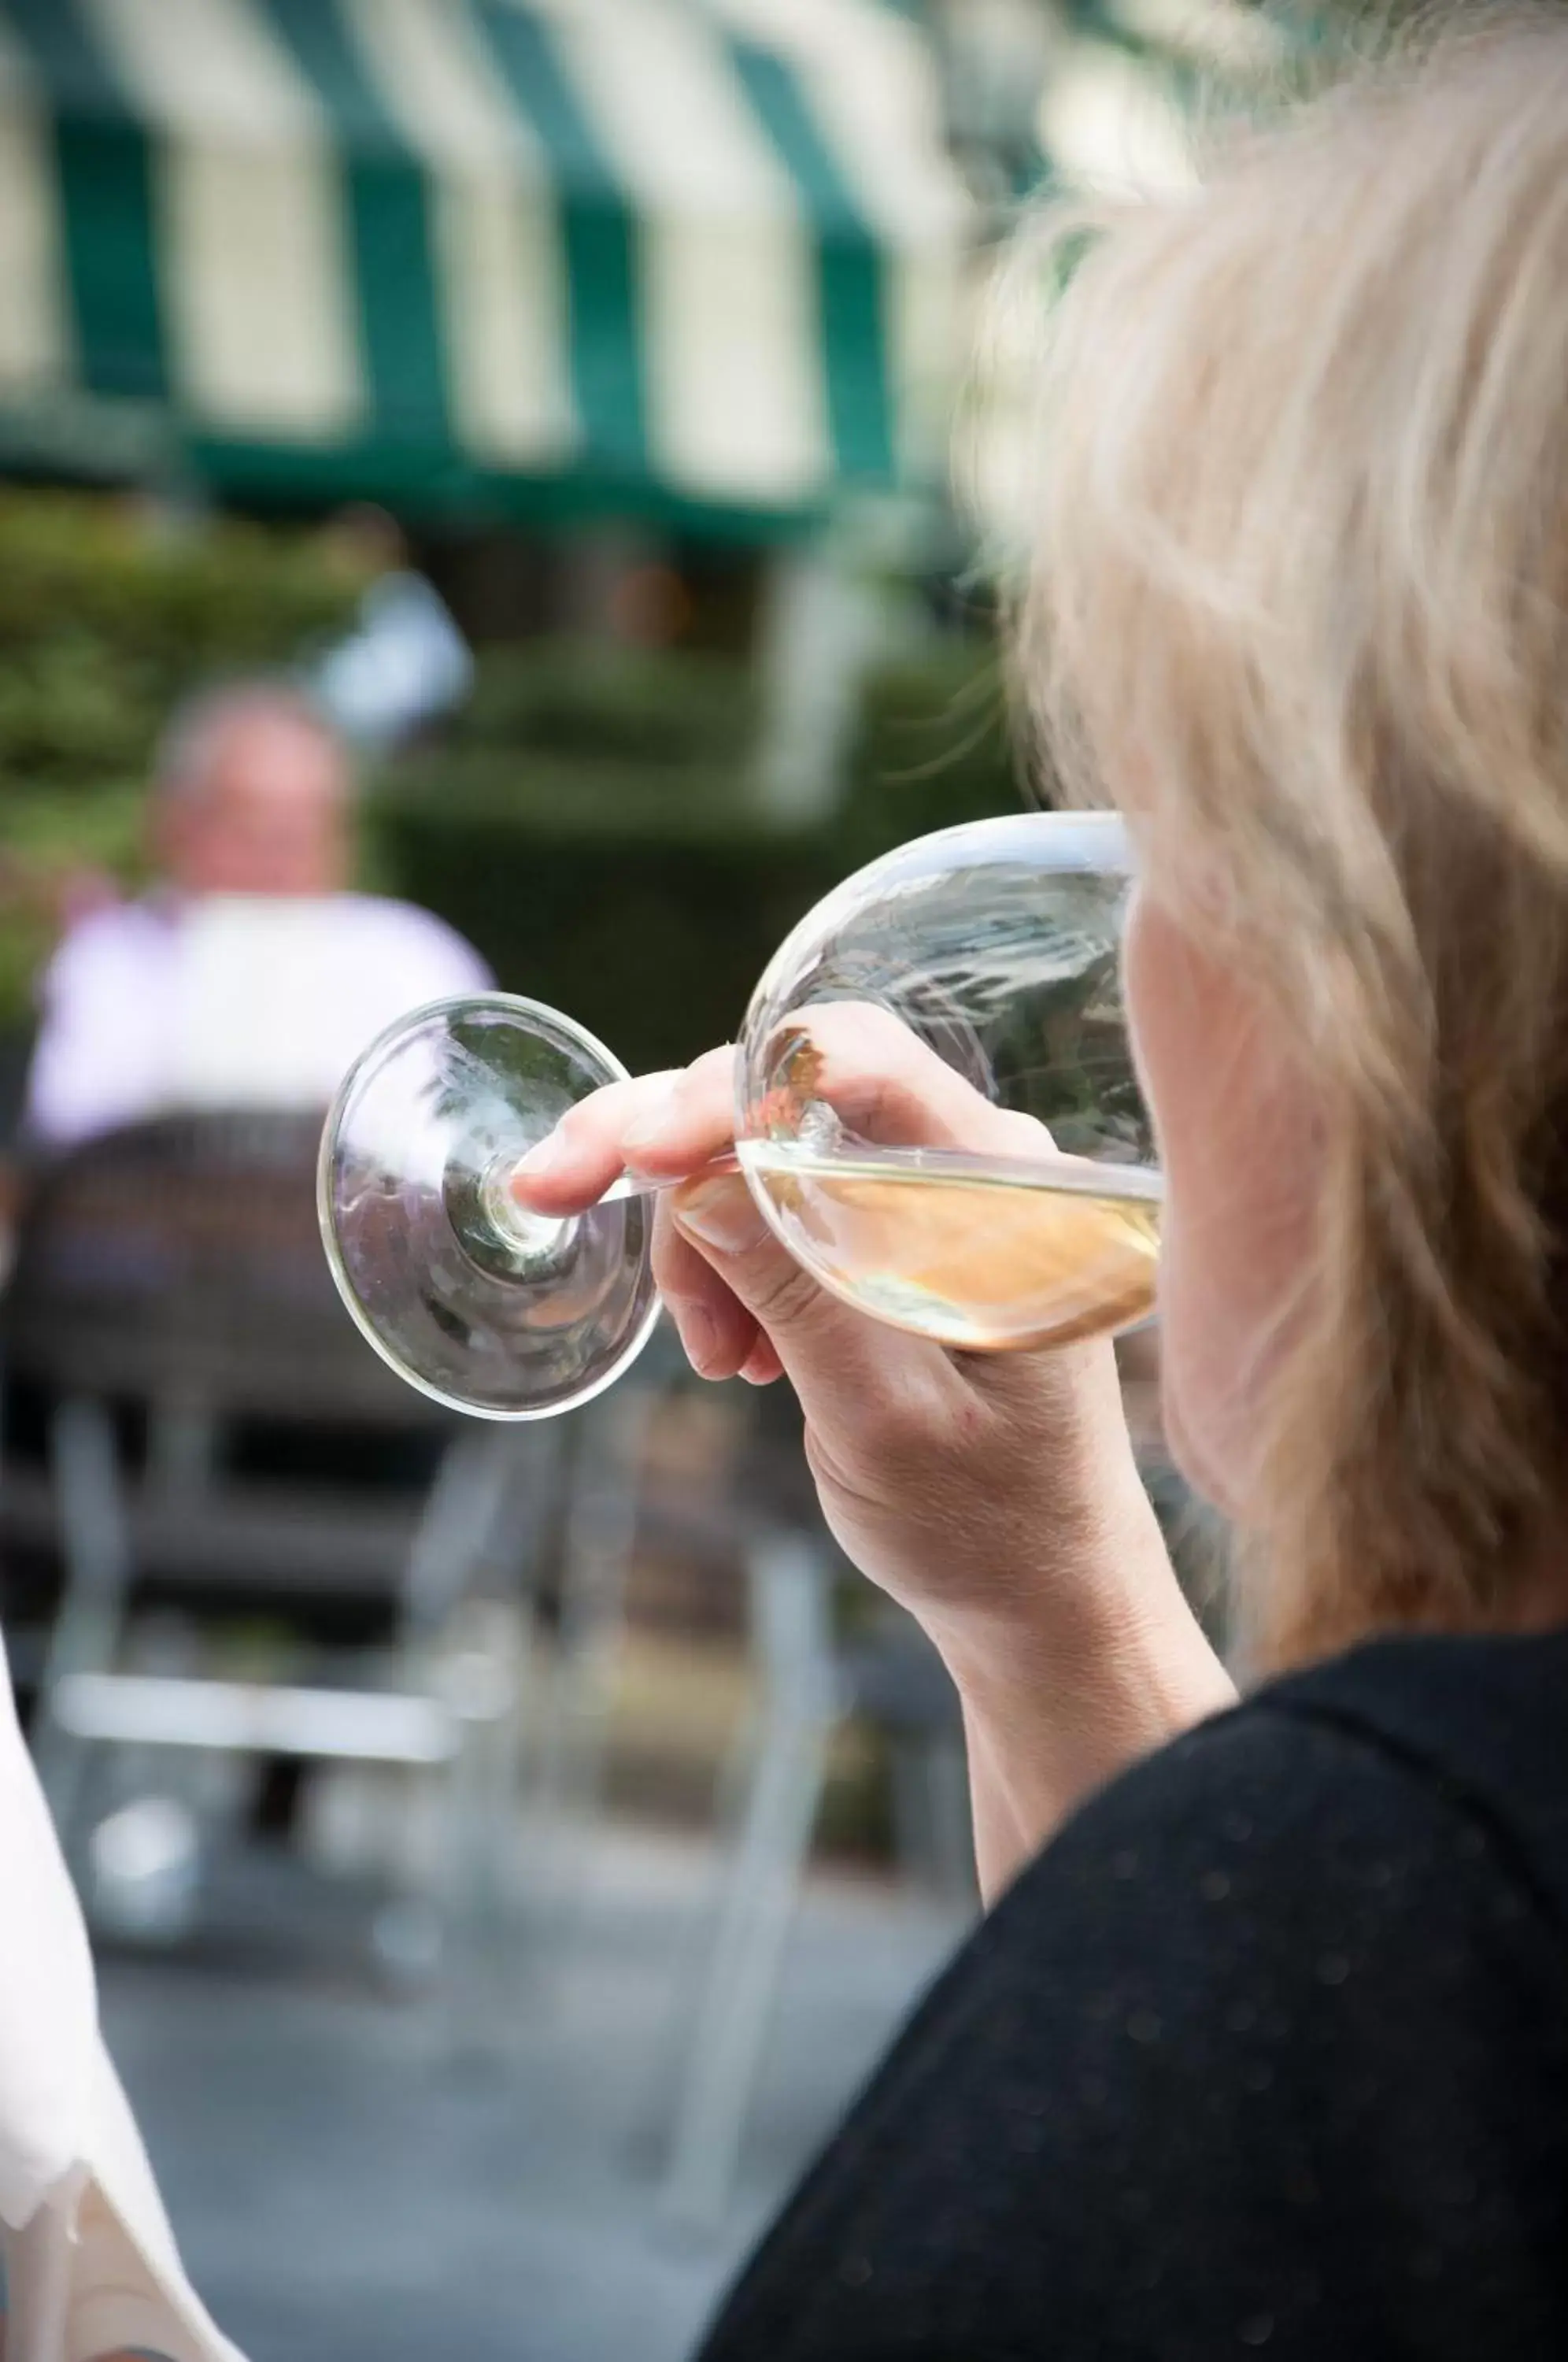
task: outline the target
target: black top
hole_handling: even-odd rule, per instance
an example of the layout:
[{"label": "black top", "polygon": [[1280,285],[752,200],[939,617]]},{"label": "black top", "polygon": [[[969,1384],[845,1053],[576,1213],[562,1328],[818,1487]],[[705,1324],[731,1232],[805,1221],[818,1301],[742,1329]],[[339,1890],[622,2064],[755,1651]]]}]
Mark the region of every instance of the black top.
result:
[{"label": "black top", "polygon": [[1529,2362],[1568,2356],[1568,1635],[1529,1639],[1394,1639],[1275,1686],[1146,1760],[1086,1805],[1023,1874],[945,1972],[727,2301],[702,2362],[1189,2362],[1249,2354],[1323,2361]]}]

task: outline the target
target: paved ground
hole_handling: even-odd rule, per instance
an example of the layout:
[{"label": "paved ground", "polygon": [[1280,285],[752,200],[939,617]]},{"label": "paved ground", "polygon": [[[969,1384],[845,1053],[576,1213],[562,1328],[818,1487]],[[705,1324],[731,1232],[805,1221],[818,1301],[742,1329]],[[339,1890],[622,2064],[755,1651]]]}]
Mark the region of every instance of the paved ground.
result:
[{"label": "paved ground", "polygon": [[454,2061],[436,2010],[390,1997],[367,1972],[361,1932],[340,1915],[304,1929],[294,1911],[252,1896],[248,1925],[227,1920],[179,1957],[111,1956],[103,1962],[104,2011],[111,2041],[139,2111],[193,2272],[217,2315],[259,2362],[678,2362],[755,2230],[811,2152],[956,1932],[952,1916],[871,1881],[818,1875],[802,1905],[736,2201],[723,2234],[697,2243],[660,2223],[654,2170],[662,2068],[710,1860],[699,1846],[622,1830],[596,1841],[577,1909],[563,1925],[536,1928],[508,1976],[507,2035],[500,2048]]}]

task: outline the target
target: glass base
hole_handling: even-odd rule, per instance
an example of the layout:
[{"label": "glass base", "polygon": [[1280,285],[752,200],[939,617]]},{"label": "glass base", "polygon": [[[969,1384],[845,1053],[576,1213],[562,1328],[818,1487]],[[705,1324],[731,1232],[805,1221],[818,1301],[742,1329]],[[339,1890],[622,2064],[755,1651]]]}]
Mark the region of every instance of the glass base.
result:
[{"label": "glass base", "polygon": [[402,1377],[447,1407],[494,1419],[527,1419],[558,1414],[585,1402],[619,1376],[646,1343],[658,1314],[651,1271],[651,1208],[643,1198],[621,1198],[564,1220],[531,1212],[510,1195],[514,1166],[581,1098],[626,1072],[593,1036],[540,1003],[501,994],[434,1004],[401,1020],[365,1052],[344,1081],[324,1137],[318,1190],[324,1240],[343,1299],[370,1342]]}]

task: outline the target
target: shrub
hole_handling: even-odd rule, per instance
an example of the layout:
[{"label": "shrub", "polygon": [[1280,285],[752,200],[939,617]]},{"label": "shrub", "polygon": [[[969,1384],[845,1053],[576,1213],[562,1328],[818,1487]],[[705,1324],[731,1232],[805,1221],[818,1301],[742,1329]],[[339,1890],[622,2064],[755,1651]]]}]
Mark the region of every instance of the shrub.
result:
[{"label": "shrub", "polygon": [[[747,805],[758,703],[747,668],[723,657],[547,641],[483,655],[470,705],[441,739],[402,759],[370,788],[365,829],[367,880],[434,908],[478,943],[506,985],[559,1003],[595,1028],[635,1066],[672,1064],[734,1029],[766,959],[790,926],[834,882],[889,844],[951,822],[1018,804],[993,654],[958,643],[881,671],[867,685],[842,811],[804,829],[767,825]],[[74,867],[106,868],[129,884],[138,877],[141,785],[156,734],[179,695],[213,673],[288,661],[344,626],[364,580],[330,536],[226,522],[177,533],[136,503],[95,496],[0,490],[0,1030],[25,1020],[31,974],[50,945],[54,886]]]},{"label": "shrub", "polygon": [[[844,808],[824,822],[790,829],[759,819],[742,794],[744,686],[712,670],[715,712],[696,712],[704,668],[675,664],[657,688],[655,668],[579,663],[569,651],[541,651],[508,668],[504,696],[488,659],[474,710],[450,745],[399,765],[382,782],[371,803],[370,833],[377,877],[437,909],[483,950],[504,986],[565,1008],[599,1033],[634,1069],[675,1065],[734,1032],[766,960],[791,925],[835,882],[878,852],[933,827],[1019,806],[1020,795],[1007,745],[994,658],[960,650],[937,662],[889,668],[869,683]],[[643,740],[629,720],[659,707],[670,734],[652,760],[632,756]],[[684,729],[688,758],[677,765],[667,753]],[[541,712],[552,714],[549,733],[531,737]]]},{"label": "shrub", "polygon": [[149,756],[171,705],[194,684],[222,672],[283,664],[341,630],[358,603],[365,578],[345,548],[329,536],[227,522],[178,528],[132,499],[0,489],[0,1031],[27,1022],[32,977],[54,935],[57,888],[75,869],[105,869],[134,882],[139,859],[141,797]]},{"label": "shrub", "polygon": [[596,642],[545,640],[508,650],[488,649],[480,659],[471,699],[450,736],[455,748],[513,754],[522,749],[570,761],[624,763],[650,777],[700,767],[726,767],[734,777],[749,758],[756,721],[756,698],[749,668],[725,657],[685,651],[628,649]]},{"label": "shrub", "polygon": [[1013,745],[1000,661],[993,642],[954,641],[876,671],[867,682],[851,761],[845,830],[851,839],[861,835],[876,849],[962,821],[1017,810],[1022,800],[1021,768]]},{"label": "shrub", "polygon": [[142,504],[91,495],[0,491],[0,788],[94,789],[110,781],[140,776],[169,706],[193,683],[222,671],[284,663],[343,628],[363,589],[364,576],[332,537],[228,522],[176,529]]}]

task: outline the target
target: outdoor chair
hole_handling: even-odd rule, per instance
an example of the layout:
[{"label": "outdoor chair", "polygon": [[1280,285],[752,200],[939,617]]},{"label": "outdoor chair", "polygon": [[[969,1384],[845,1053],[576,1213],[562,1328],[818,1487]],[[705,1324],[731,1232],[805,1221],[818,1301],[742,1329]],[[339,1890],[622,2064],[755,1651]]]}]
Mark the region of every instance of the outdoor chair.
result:
[{"label": "outdoor chair", "polygon": [[[959,1702],[943,1666],[911,1618],[887,1602],[874,1607],[824,1529],[801,1451],[799,1409],[787,1386],[748,1399],[748,1435],[724,1484],[698,1495],[655,1481],[645,1447],[661,1395],[686,1383],[684,1357],[667,1330],[604,1402],[598,1429],[581,1432],[568,1483],[559,1569],[561,1624],[568,1641],[552,1705],[571,1736],[546,1787],[547,1817],[579,1827],[597,1805],[603,1749],[604,1672],[621,1627],[627,1573],[639,1547],[680,1556],[738,1582],[755,1695],[719,1777],[717,1865],[676,2008],[675,2038],[660,2066],[659,2124],[664,2213],[686,2228],[712,2229],[723,2216],[745,2139],[796,1909],[823,1803],[834,1738],[851,1716],[875,1723],[887,1744],[893,1780],[894,1836],[904,1870],[965,1910],[973,1903],[972,1853]],[[846,1589],[862,1610],[848,1630],[841,1611]]]},{"label": "outdoor chair", "polygon": [[[540,1468],[527,1431],[457,1420],[396,1379],[358,1333],[334,1292],[316,1226],[314,1180],[318,1119],[238,1114],[162,1117],[90,1142],[39,1174],[23,1214],[0,1329],[7,1395],[42,1400],[45,1456],[30,1463],[8,1449],[0,1473],[0,1542],[8,1556],[53,1551],[61,1568],[59,1606],[38,1674],[33,1736],[41,1775],[69,1856],[79,1869],[95,1771],[107,1750],[127,1749],[402,1766],[441,1783],[447,1804],[440,1890],[423,1898],[450,1935],[494,1900],[513,1832],[512,1731],[517,1708],[513,1599]],[[304,1678],[276,1682],[127,1671],[124,1660],[131,1610],[149,1594],[199,1618],[243,1607],[315,1634]],[[330,1645],[333,1628],[355,1635],[352,1650]]]},{"label": "outdoor chair", "polygon": [[878,1727],[890,1749],[896,1849],[905,1871],[964,1912],[974,1901],[961,1720],[956,1694],[935,1653],[903,1612],[889,1608],[850,1639],[838,1632],[835,1605],[846,1571],[834,1545],[820,1527],[758,1520],[745,1540],[744,1562],[757,1690],[755,1709],[738,1736],[722,1782],[721,1856],[700,1965],[685,2014],[669,2109],[660,2202],[668,2219],[686,2229],[708,2233],[721,2224],[734,2187],[801,1891],[819,1818],[834,1735],[854,1716]]}]

